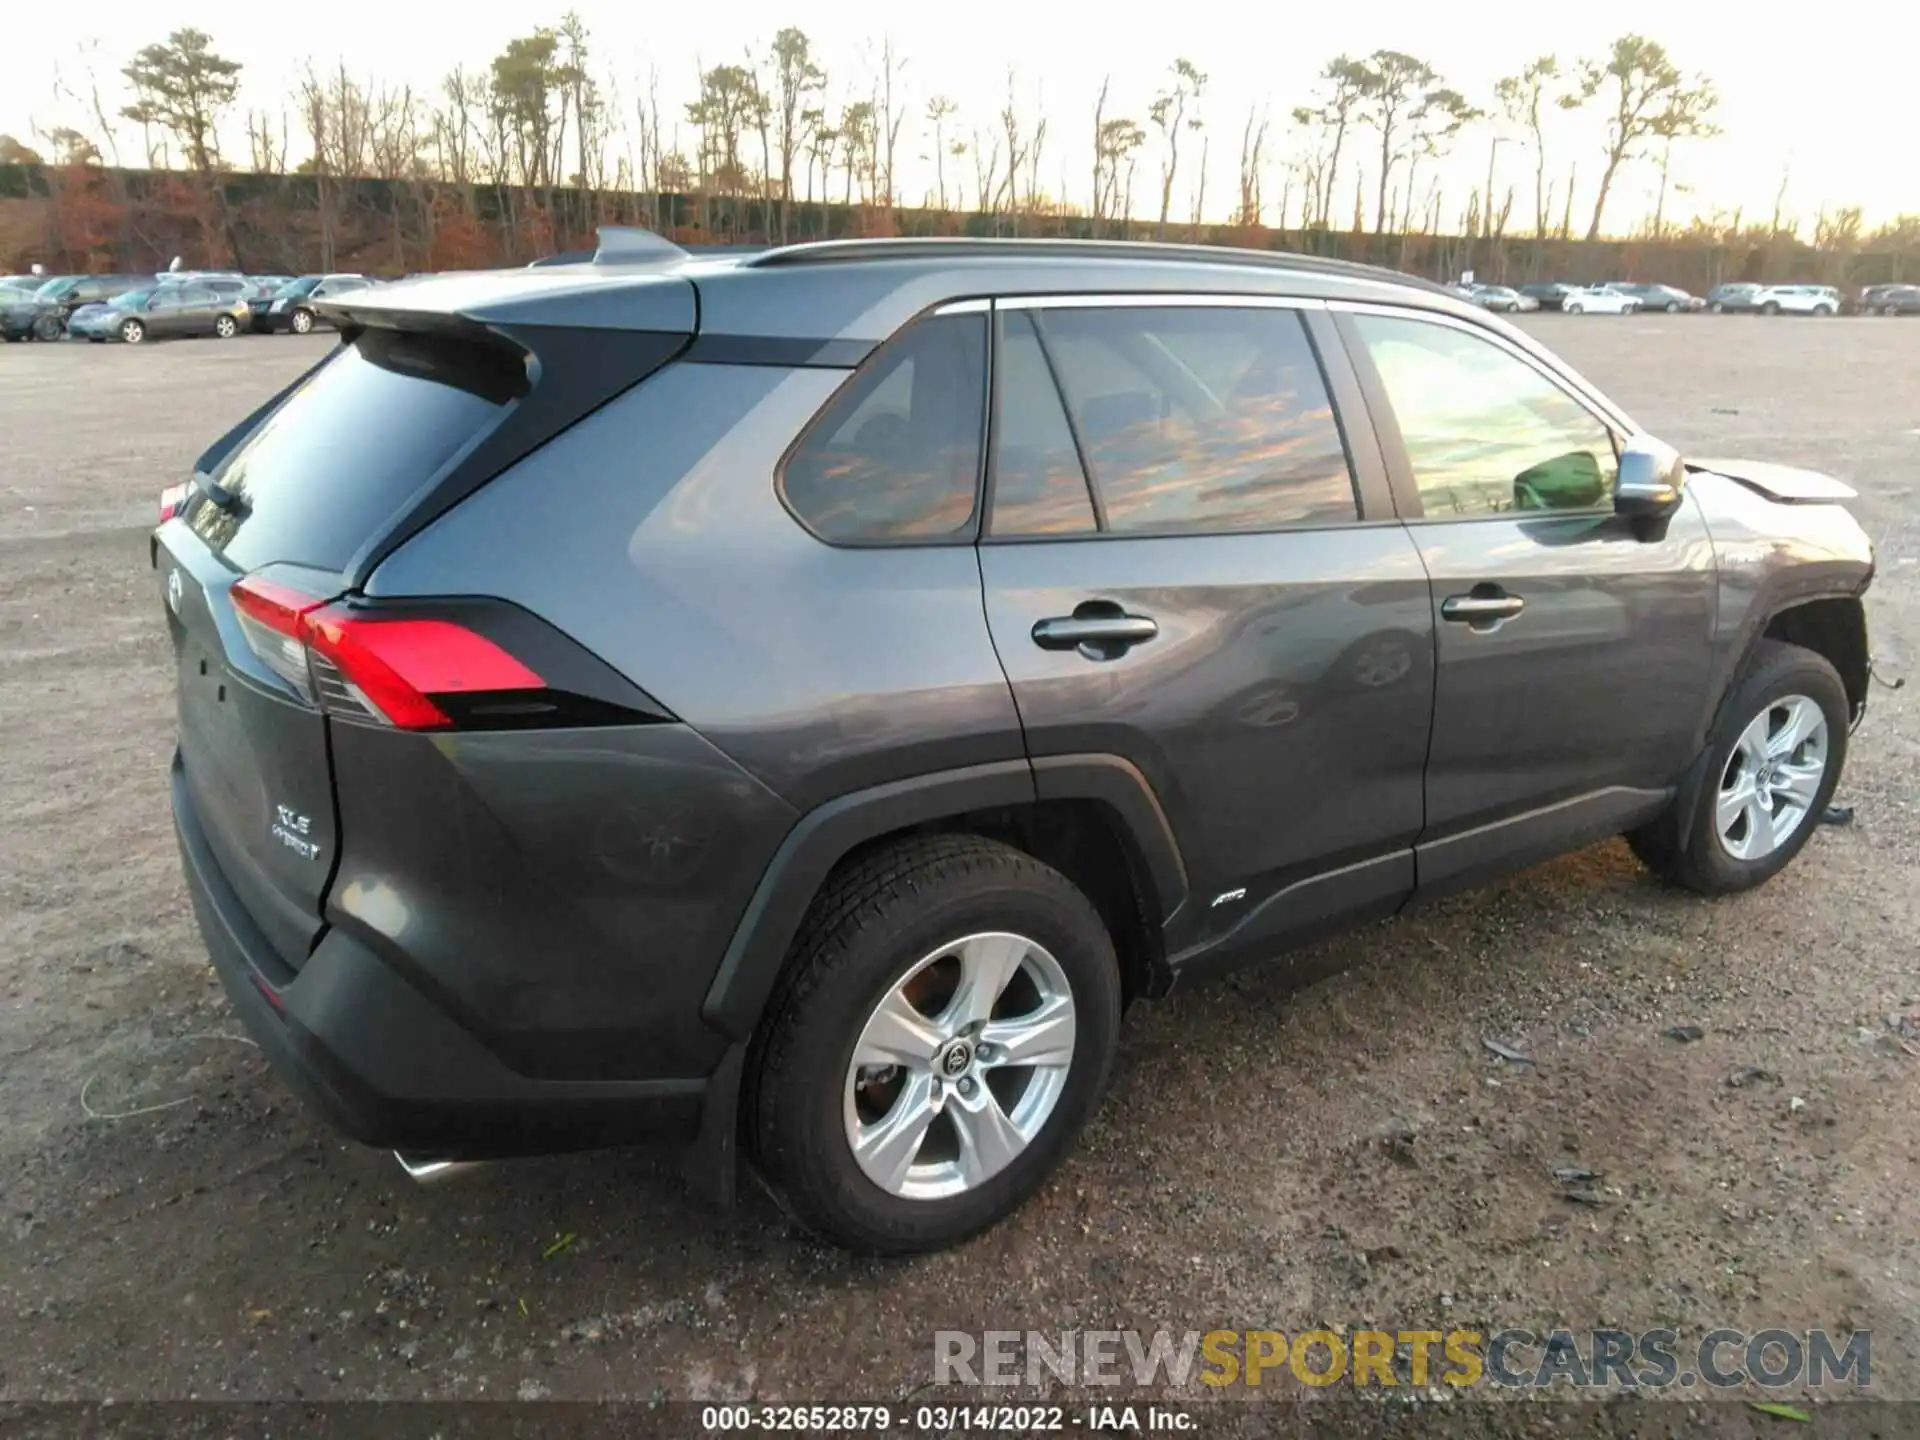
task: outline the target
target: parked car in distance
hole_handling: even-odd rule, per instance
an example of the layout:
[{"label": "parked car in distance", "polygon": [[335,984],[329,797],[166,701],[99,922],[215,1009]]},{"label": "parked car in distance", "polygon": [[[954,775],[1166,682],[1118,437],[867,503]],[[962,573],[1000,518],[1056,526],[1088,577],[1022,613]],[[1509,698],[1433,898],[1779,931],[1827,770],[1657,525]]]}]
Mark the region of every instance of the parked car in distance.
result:
[{"label": "parked car in distance", "polygon": [[1569,286],[1561,298],[1560,310],[1567,314],[1595,313],[1600,314],[1625,314],[1634,313],[1641,309],[1641,303],[1636,297],[1601,286],[1586,287]]},{"label": "parked car in distance", "polygon": [[45,340],[57,340],[64,334],[68,318],[82,306],[103,301],[132,289],[157,283],[153,274],[123,273],[103,275],[75,275],[52,278],[36,292],[34,297],[44,312],[36,327],[36,337]]},{"label": "parked car in distance", "polygon": [[1856,306],[1859,313],[1891,316],[1920,314],[1920,283],[1890,283],[1865,287]]},{"label": "parked car in distance", "polygon": [[1764,315],[1794,314],[1829,317],[1839,314],[1843,304],[1839,289],[1829,286],[1790,284],[1765,286],[1753,298],[1752,307]]},{"label": "parked car in distance", "polygon": [[249,276],[245,284],[244,297],[249,311],[249,329],[255,333],[265,333],[269,330],[268,319],[273,300],[294,277],[282,276]]},{"label": "parked car in distance", "polygon": [[1561,282],[1532,282],[1519,287],[1520,293],[1534,300],[1540,310],[1560,310],[1564,296],[1571,290],[1577,288]]},{"label": "parked car in distance", "polygon": [[326,323],[318,308],[324,301],[365,288],[372,282],[358,274],[337,273],[333,274],[303,276],[289,282],[275,295],[267,307],[265,329],[304,334]]},{"label": "parked car in distance", "polygon": [[249,321],[245,302],[206,283],[190,281],[131,291],[99,304],[81,307],[68,321],[68,333],[97,343],[112,340],[136,345],[150,339],[210,336],[225,339],[239,334]]},{"label": "parked car in distance", "polygon": [[1631,296],[1639,300],[1642,311],[1664,311],[1669,313],[1704,309],[1704,300],[1676,287],[1655,283],[1629,282],[1611,282],[1603,288]]},{"label": "parked car in distance", "polygon": [[1462,287],[1464,297],[1486,309],[1506,313],[1536,310],[1540,308],[1537,300],[1509,287],[1477,283]]},{"label": "parked car in distance", "polygon": [[1045,1183],[1101,1100],[1128,1001],[1621,832],[1655,873],[1705,895],[1760,886],[1817,836],[1867,690],[1871,547],[1838,480],[1776,465],[1681,459],[1544,346],[1435,284],[1317,257],[1119,242],[856,239],[699,260],[604,232],[596,261],[425,278],[351,296],[364,326],[283,398],[217,438],[163,503],[151,550],[179,696],[171,801],[195,917],[231,1002],[270,1062],[355,1139],[396,1149],[416,1174],[503,1155],[665,1138],[688,1142],[709,1193],[733,1194],[737,1144],[797,1220],[844,1246],[895,1254],[947,1246],[996,1222]]},{"label": "parked car in distance", "polygon": [[1706,309],[1714,313],[1743,312],[1757,309],[1757,297],[1765,287],[1757,283],[1745,282],[1728,282],[1714,285],[1705,296]]},{"label": "parked car in distance", "polygon": [[54,338],[58,338],[62,325],[59,317],[42,306],[34,292],[0,285],[0,337],[9,342],[21,341],[36,337],[36,326],[52,329]]}]

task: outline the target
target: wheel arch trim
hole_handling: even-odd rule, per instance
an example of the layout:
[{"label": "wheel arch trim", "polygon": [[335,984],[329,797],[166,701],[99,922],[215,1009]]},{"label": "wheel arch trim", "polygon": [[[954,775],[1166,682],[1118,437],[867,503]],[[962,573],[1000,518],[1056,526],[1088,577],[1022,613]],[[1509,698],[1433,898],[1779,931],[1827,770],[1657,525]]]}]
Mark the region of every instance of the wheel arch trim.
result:
[{"label": "wheel arch trim", "polygon": [[750,1040],[778,980],[793,939],[820,888],[836,865],[856,847],[894,832],[984,810],[1023,806],[1054,799],[1087,799],[1105,804],[1116,814],[1142,856],[1163,926],[1186,901],[1186,870],[1166,816],[1146,777],[1125,759],[1104,753],[992,762],[898,781],[839,797],[808,812],[793,826],[769,863],[734,930],[702,1005],[702,1020],[736,1044]]}]

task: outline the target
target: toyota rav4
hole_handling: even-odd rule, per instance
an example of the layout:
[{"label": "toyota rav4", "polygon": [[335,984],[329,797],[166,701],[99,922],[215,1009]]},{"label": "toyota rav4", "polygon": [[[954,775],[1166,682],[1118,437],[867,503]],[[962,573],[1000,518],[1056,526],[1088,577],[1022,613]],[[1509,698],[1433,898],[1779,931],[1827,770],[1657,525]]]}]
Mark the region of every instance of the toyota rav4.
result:
[{"label": "toyota rav4", "polygon": [[1438,287],[1380,270],[1281,254],[1111,243],[853,240],[695,259],[642,232],[606,232],[593,259],[507,273],[429,276],[321,302],[341,342],[303,378],[232,429],[164,499],[153,554],[179,671],[173,813],[199,925],[233,1002],[283,1075],[355,1138],[399,1151],[413,1169],[653,1137],[685,1143],[702,1188],[726,1198],[750,1164],[799,1221],[842,1244],[885,1253],[941,1247],[994,1222],[1043,1184],[1101,1099],[1126,1003],[1618,833],[1667,880],[1712,895],[1767,881],[1814,835],[1867,699],[1869,545],[1837,480],[1781,466],[1681,458],[1524,333]]}]

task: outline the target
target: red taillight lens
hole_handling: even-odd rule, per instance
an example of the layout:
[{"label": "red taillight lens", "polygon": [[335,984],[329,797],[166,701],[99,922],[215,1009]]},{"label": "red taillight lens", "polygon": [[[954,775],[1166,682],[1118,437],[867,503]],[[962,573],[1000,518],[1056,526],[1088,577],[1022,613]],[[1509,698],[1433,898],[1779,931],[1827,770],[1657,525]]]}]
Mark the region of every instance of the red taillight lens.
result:
[{"label": "red taillight lens", "polygon": [[183,508],[191,492],[191,484],[185,482],[164,488],[159,496],[158,515],[158,523],[164,524]]},{"label": "red taillight lens", "polygon": [[430,618],[376,617],[327,603],[258,577],[245,577],[232,587],[233,602],[250,646],[265,664],[327,710],[381,720],[403,730],[448,728],[454,721],[431,697],[437,695],[545,689],[546,680],[489,639],[451,621]]},{"label": "red taillight lens", "polygon": [[320,599],[258,577],[245,577],[233,585],[230,596],[243,633],[250,647],[265,665],[295,687],[306,698],[313,699],[313,689],[308,665],[304,615],[321,605]]},{"label": "red taillight lens", "polygon": [[442,694],[543,689],[543,678],[487,639],[450,621],[430,619],[376,619],[356,616],[336,607],[308,616],[310,646],[331,661],[380,716],[404,729],[443,728],[453,722],[428,696]]}]

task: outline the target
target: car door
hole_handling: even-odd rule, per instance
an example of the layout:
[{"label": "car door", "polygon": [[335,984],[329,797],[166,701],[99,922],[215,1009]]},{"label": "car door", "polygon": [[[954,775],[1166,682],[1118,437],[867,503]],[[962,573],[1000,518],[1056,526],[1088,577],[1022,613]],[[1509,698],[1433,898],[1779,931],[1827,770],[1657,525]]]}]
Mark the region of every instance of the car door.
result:
[{"label": "car door", "polygon": [[1062,296],[997,301],[988,511],[979,553],[990,631],[1013,692],[1043,795],[1049,761],[1080,755],[1113,756],[1149,783],[1180,848],[1191,898],[1169,928],[1174,965],[1298,938],[1357,913],[1394,907],[1409,893],[1432,697],[1432,621],[1425,576],[1408,533],[1394,521],[1379,456],[1339,344],[1317,302],[1218,296]]},{"label": "car door", "polygon": [[156,290],[149,301],[146,314],[142,317],[151,336],[166,337],[180,334],[182,330],[183,313],[187,304],[188,287],[175,285]]},{"label": "car door", "polygon": [[215,318],[224,302],[218,289],[208,284],[188,286],[179,316],[179,334],[210,335],[214,330]]},{"label": "car door", "polygon": [[1418,868],[1422,891],[1473,883],[1506,867],[1626,828],[1659,808],[1696,750],[1707,697],[1716,574],[1710,537],[1691,500],[1662,523],[1614,515],[1618,447],[1631,427],[1597,396],[1516,342],[1463,319],[1351,305],[1336,316],[1369,397],[1400,507],[1432,583],[1438,671]]}]

